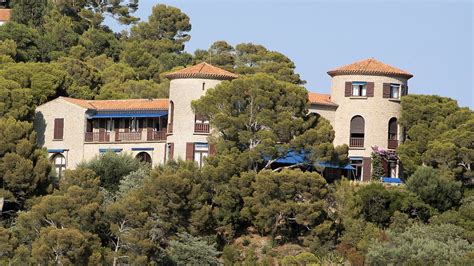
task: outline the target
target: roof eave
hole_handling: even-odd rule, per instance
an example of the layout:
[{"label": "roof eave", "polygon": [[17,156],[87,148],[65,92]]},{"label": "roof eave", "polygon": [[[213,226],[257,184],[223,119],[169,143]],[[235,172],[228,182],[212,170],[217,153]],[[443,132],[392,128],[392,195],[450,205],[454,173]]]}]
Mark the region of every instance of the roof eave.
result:
[{"label": "roof eave", "polygon": [[405,73],[399,73],[383,72],[363,71],[351,71],[345,70],[347,71],[341,70],[331,70],[326,73],[332,77],[340,75],[370,75],[381,76],[400,77],[408,79],[409,79],[413,77],[413,75],[409,73],[403,74]]}]

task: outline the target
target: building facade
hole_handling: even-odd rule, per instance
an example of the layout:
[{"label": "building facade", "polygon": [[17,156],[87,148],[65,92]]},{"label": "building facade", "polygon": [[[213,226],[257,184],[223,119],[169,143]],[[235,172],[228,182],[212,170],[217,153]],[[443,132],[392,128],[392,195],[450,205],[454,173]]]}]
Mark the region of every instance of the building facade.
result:
[{"label": "building facade", "polygon": [[[59,174],[66,168],[73,168],[83,161],[89,160],[98,154],[109,151],[130,153],[141,160],[156,164],[164,163],[168,159],[194,160],[201,166],[206,156],[213,153],[213,147],[208,142],[208,137],[211,132],[209,119],[194,112],[190,104],[205,94],[207,90],[214,87],[225,80],[231,80],[239,76],[206,63],[201,63],[166,75],[170,80],[169,99],[89,100],[84,100],[60,97],[36,108],[35,128],[38,133],[38,144],[47,147],[53,165]],[[407,93],[407,81],[413,75],[373,59],[368,59],[327,72],[332,77],[331,94],[323,94],[309,93],[310,111],[318,114],[329,120],[335,131],[334,145],[346,144],[350,146],[349,155],[352,165],[356,170],[351,173],[351,178],[364,181],[370,180],[372,147],[378,146],[383,149],[395,149],[401,139],[401,130],[397,122],[401,112],[400,98]],[[396,162],[385,162],[386,176],[397,177],[400,168]]]}]

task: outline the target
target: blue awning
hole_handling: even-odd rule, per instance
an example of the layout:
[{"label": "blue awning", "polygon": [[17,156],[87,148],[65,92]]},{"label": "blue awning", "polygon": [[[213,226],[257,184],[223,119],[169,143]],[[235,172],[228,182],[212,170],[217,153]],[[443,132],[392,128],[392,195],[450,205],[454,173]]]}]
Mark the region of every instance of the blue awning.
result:
[{"label": "blue awning", "polygon": [[89,116],[89,118],[146,118],[161,117],[166,116],[168,115],[168,111],[151,111],[147,112],[115,112],[99,113]]},{"label": "blue awning", "polygon": [[68,151],[68,149],[48,149],[48,151],[47,149],[48,153],[63,153],[64,151]]},{"label": "blue awning", "polygon": [[398,178],[388,177],[382,177],[382,182],[387,183],[402,184],[403,182],[402,180]]},{"label": "blue awning", "polygon": [[117,153],[122,151],[124,149],[120,148],[100,148],[99,151],[101,153],[109,152],[113,152]]}]

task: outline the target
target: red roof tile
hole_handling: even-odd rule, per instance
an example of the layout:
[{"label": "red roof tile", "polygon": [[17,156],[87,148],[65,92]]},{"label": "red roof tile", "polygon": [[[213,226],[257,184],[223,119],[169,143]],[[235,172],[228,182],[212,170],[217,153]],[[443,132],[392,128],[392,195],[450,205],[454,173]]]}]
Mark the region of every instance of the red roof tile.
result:
[{"label": "red roof tile", "polygon": [[0,21],[3,22],[10,21],[11,17],[11,9],[0,9]]},{"label": "red roof tile", "polygon": [[187,78],[193,78],[214,79],[219,79],[228,80],[233,79],[238,77],[238,75],[217,67],[211,65],[205,62],[203,62],[196,65],[189,67],[167,74],[166,77],[170,79]]},{"label": "red roof tile", "polygon": [[308,98],[311,104],[317,104],[328,105],[337,106],[337,104],[333,103],[331,100],[331,96],[328,94],[322,94],[310,92],[308,92]]},{"label": "red roof tile", "polygon": [[344,66],[331,70],[327,72],[331,77],[338,75],[351,75],[355,74],[370,75],[379,75],[396,76],[403,77],[408,79],[414,76],[413,75],[405,71],[386,64],[377,60],[373,58],[371,58],[364,60],[360,61]]},{"label": "red roof tile", "polygon": [[166,99],[137,99],[115,100],[89,100],[77,99],[65,97],[60,97],[63,99],[71,103],[75,104],[84,108],[89,109],[101,111],[108,110],[167,110],[169,101]]}]

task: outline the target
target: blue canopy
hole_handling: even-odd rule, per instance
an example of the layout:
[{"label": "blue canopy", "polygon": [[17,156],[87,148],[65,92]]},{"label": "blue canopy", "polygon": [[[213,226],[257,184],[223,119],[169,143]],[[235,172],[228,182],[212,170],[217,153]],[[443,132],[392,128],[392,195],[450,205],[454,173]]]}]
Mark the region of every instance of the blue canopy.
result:
[{"label": "blue canopy", "polygon": [[[276,163],[287,164],[291,165],[305,163],[309,164],[310,162],[309,158],[308,157],[309,154],[302,152],[289,151],[284,157],[279,158],[276,162]],[[349,164],[342,166],[336,165],[326,162],[318,162],[314,165],[328,168],[332,168],[348,170],[355,170],[355,168]]]},{"label": "blue canopy", "polygon": [[163,111],[158,111],[138,112],[116,112],[98,113],[90,116],[90,118],[142,118],[159,117],[166,116],[168,115],[168,111],[161,110]]},{"label": "blue canopy", "polygon": [[382,177],[382,182],[386,183],[401,184],[404,182],[402,180],[398,178],[388,177]]}]

